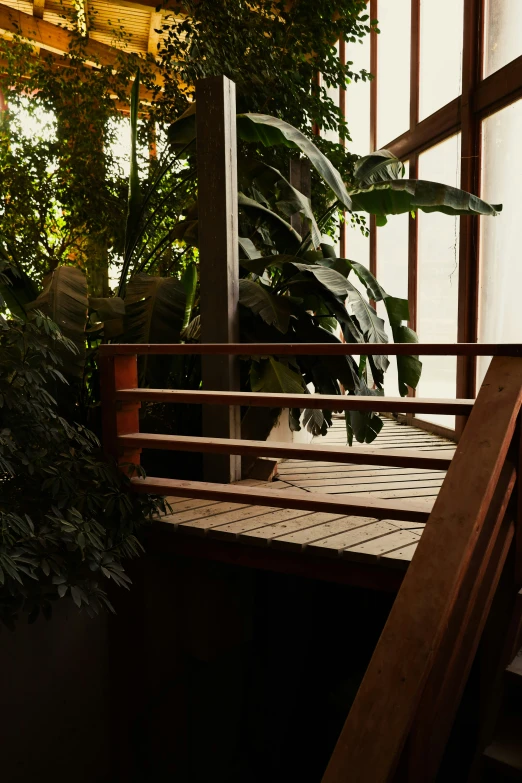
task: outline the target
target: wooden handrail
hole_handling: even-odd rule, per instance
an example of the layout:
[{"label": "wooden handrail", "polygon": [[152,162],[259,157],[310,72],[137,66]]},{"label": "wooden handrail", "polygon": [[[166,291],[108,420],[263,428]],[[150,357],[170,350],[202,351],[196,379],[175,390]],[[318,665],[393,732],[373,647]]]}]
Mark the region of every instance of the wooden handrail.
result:
[{"label": "wooden handrail", "polygon": [[[504,467],[522,403],[522,359],[495,357],[491,364],[443,484],[323,778],[323,783],[391,783],[400,760],[401,781],[429,783],[435,779],[444,744],[440,739],[446,736],[453,722],[458,696],[464,685],[478,642],[485,615],[509,547],[509,526],[506,538],[496,547],[513,484],[513,469]],[[415,744],[415,721],[421,719],[421,736],[426,740],[427,720],[437,740],[431,753],[426,741]],[[406,743],[413,737],[416,762],[410,775],[410,763]],[[454,693],[449,699],[448,676]]]},{"label": "wooden handrail", "polygon": [[110,356],[139,355],[234,355],[238,356],[287,355],[341,356],[356,355],[370,356],[375,355],[470,356],[522,356],[522,344],[462,343],[451,344],[429,343],[388,343],[384,344],[368,343],[222,343],[191,344],[106,344],[99,347],[100,355],[104,357]]},{"label": "wooden handrail", "polygon": [[307,408],[337,410],[397,412],[447,414],[469,414],[474,404],[473,399],[432,399],[401,397],[338,395],[237,392],[133,388],[129,389],[121,388],[115,391],[115,399],[122,402],[138,402],[142,401],[155,402],[254,406],[277,408]]},{"label": "wooden handrail", "polygon": [[223,501],[264,506],[360,516],[381,519],[393,519],[420,523],[427,521],[432,505],[432,499],[411,501],[383,499],[354,494],[346,495],[329,495],[317,493],[309,493],[292,490],[278,490],[236,485],[226,485],[203,482],[149,477],[145,478],[131,478],[133,488],[138,492],[186,497],[216,501]]},{"label": "wooden handrail", "polygon": [[437,451],[432,452],[407,449],[383,449],[353,446],[348,449],[344,446],[298,444],[223,438],[224,439],[174,435],[164,435],[138,432],[118,436],[118,441],[124,449],[159,449],[208,453],[230,453],[245,456],[268,456],[292,459],[316,460],[336,463],[389,466],[404,468],[412,467],[430,470],[447,470],[453,456]]}]

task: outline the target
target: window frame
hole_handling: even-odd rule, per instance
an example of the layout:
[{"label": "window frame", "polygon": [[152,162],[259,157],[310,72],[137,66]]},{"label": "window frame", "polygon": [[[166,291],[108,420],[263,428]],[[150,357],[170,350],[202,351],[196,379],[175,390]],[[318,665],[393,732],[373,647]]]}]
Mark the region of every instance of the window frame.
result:
[{"label": "window frame", "polygon": [[[461,156],[460,160],[461,188],[480,196],[480,180],[482,147],[481,138],[482,120],[522,98],[522,55],[488,76],[484,78],[485,0],[464,0],[463,16],[462,91],[459,96],[419,122],[420,26],[420,0],[411,0],[410,118],[410,127],[405,133],[383,145],[401,159],[409,162],[409,177],[418,177],[418,160],[421,153],[460,131],[461,135]],[[457,342],[477,342],[478,324],[480,234],[478,217],[462,216],[460,220]],[[410,328],[417,329],[418,273],[418,221],[410,216],[408,234],[408,295],[410,307]],[[376,150],[377,128],[378,41],[380,36],[372,31],[370,35],[370,70],[374,77],[370,84],[370,128],[369,151]],[[457,361],[456,394],[463,399],[476,397],[476,358],[460,356]],[[466,421],[465,417],[456,417],[456,432],[409,416],[403,418],[420,427],[459,438]],[[377,234],[373,216],[370,220],[370,271],[377,275]],[[379,0],[369,0],[369,12],[372,20],[379,18]],[[344,111],[346,107],[346,91],[340,87],[339,104]],[[346,247],[346,233],[341,226],[341,249],[344,254]],[[345,44],[340,41],[340,56],[345,63]]]}]

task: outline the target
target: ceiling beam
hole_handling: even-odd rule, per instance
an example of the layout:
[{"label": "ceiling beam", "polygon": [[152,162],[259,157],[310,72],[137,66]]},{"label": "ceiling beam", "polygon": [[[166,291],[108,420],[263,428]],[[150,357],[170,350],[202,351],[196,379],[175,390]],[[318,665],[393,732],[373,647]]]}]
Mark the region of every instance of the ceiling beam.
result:
[{"label": "ceiling beam", "polygon": [[160,38],[160,34],[157,30],[161,30],[163,23],[163,16],[161,12],[153,10],[151,14],[148,42],[148,52],[154,56],[158,56],[158,46]]},{"label": "ceiling beam", "polygon": [[33,16],[42,19],[43,17],[45,5],[45,0],[33,0]]},{"label": "ceiling beam", "polygon": [[[73,33],[58,26],[0,3],[0,30],[12,35],[19,35],[24,39],[54,53],[63,54],[68,53],[75,38]],[[95,65],[113,66],[117,70],[118,62],[123,58],[130,57],[127,53],[119,49],[94,40],[89,40],[84,45],[84,52],[88,62]],[[149,63],[149,67],[155,77],[158,84],[163,84],[163,75],[159,67]]]}]

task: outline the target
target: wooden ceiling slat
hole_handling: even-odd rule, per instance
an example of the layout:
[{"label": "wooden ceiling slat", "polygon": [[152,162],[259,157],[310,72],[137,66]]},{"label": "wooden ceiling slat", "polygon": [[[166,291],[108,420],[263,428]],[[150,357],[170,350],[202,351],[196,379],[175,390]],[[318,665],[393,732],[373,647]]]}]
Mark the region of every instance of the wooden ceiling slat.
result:
[{"label": "wooden ceiling slat", "polygon": [[[68,52],[73,39],[71,32],[44,19],[40,19],[11,7],[4,3],[0,3],[0,30],[11,35],[17,35],[50,51],[61,54]],[[92,58],[92,62],[103,65],[117,67],[119,58],[127,56],[125,51],[90,38],[85,45],[85,53],[88,59]],[[150,65],[151,70],[155,74],[158,84],[164,82],[160,67]]]}]

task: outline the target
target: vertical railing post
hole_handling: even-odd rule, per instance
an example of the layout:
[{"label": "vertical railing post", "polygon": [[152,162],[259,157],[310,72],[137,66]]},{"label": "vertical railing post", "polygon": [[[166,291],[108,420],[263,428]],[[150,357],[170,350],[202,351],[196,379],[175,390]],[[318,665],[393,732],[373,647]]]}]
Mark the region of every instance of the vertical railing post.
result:
[{"label": "vertical railing post", "polygon": [[[239,278],[236,117],[235,86],[228,78],[221,76],[199,80],[196,85],[197,119],[198,197],[198,233],[199,237],[201,337],[203,343],[239,342],[238,285]],[[208,355],[202,358],[203,388],[211,390],[230,391],[239,390],[238,358],[234,357]],[[240,438],[240,407],[205,406],[203,410],[203,434],[208,437]],[[240,479],[241,460],[237,455],[209,455],[204,455],[204,476],[207,481],[229,483]]]},{"label": "vertical railing post", "polygon": [[139,466],[141,449],[135,448],[125,449],[119,445],[118,440],[119,435],[139,432],[139,410],[141,406],[141,402],[124,403],[116,400],[116,390],[124,388],[138,388],[138,371],[136,355],[102,356],[99,360],[102,414],[102,444],[104,453],[109,460],[117,462],[126,472],[135,473],[131,465]]}]

